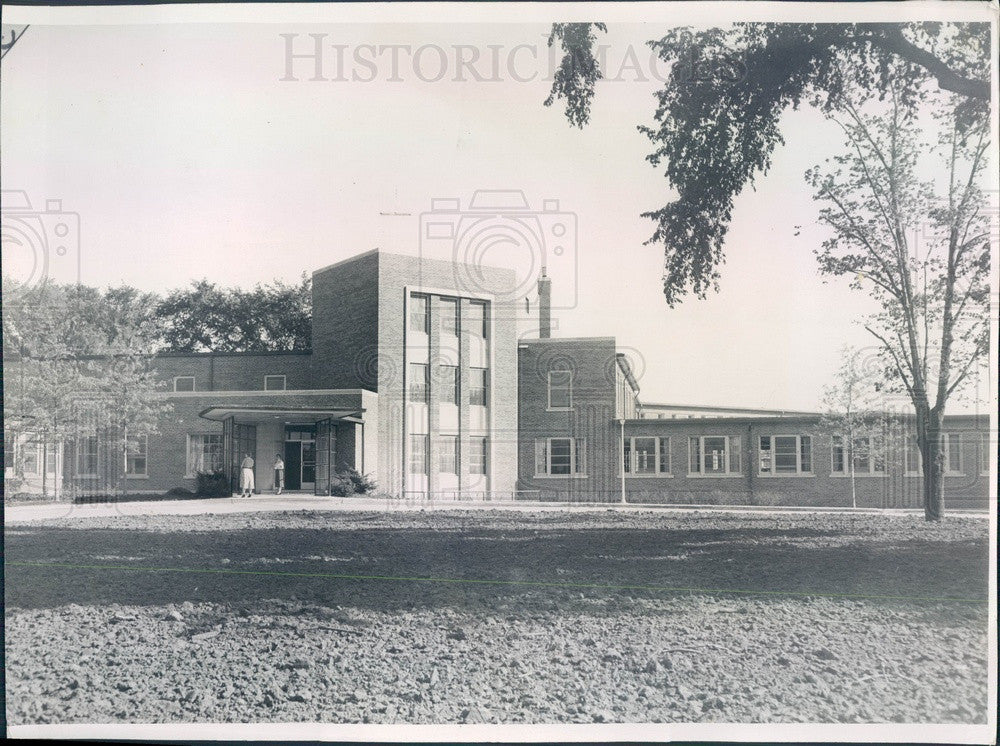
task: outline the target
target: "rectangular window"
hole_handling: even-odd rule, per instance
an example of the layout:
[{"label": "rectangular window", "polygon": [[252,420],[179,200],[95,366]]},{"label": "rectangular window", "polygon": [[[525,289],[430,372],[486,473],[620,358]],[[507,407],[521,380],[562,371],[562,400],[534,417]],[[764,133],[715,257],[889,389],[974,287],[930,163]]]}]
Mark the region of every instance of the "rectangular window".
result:
[{"label": "rectangular window", "polygon": [[194,476],[199,472],[217,472],[222,470],[223,438],[222,434],[195,434],[188,437],[187,470],[187,476]]},{"label": "rectangular window", "polygon": [[962,473],[961,442],[959,433],[941,433],[941,447],[943,455],[943,473],[954,474]]},{"label": "rectangular window", "polygon": [[549,450],[550,456],[549,469],[549,473],[555,475],[568,475],[571,473],[572,459],[572,439],[568,438],[555,438],[549,440]]},{"label": "rectangular window", "polygon": [[429,365],[421,363],[409,363],[409,401],[414,402],[427,403],[429,400]]},{"label": "rectangular window", "polygon": [[811,443],[811,436],[805,435],[762,435],[759,440],[759,473],[763,475],[774,474],[800,474],[812,472],[811,463],[812,458]]},{"label": "rectangular window", "polygon": [[410,436],[409,463],[409,470],[411,474],[428,474],[428,458],[429,436],[424,434],[416,434]]},{"label": "rectangular window", "polygon": [[488,369],[482,368],[470,368],[470,405],[488,406],[488,398],[487,394],[488,384]]},{"label": "rectangular window", "polygon": [[714,476],[740,473],[742,468],[742,442],[739,436],[703,436],[689,438],[689,470],[691,474],[702,474],[708,476]]},{"label": "rectangular window", "polygon": [[139,435],[130,435],[127,440],[126,451],[126,476],[147,476],[148,435],[144,434]]},{"label": "rectangular window", "polygon": [[14,439],[10,437],[10,433],[5,431],[4,436],[4,465],[5,473],[15,466],[16,458],[16,451]]},{"label": "rectangular window", "polygon": [[458,474],[459,454],[458,456],[459,440],[457,435],[441,435],[439,438],[439,472],[450,474]]},{"label": "rectangular window", "polygon": [[488,454],[487,450],[488,446],[487,438],[475,436],[470,439],[469,474],[478,475],[483,475],[487,474],[487,470]]},{"label": "rectangular window", "polygon": [[656,473],[656,455],[657,451],[656,438],[652,437],[638,437],[633,439],[633,447],[635,470],[635,474],[652,474]]},{"label": "rectangular window", "polygon": [[841,474],[845,473],[846,467],[846,462],[844,450],[844,444],[843,437],[839,435],[833,435],[831,441],[831,472],[835,474]]},{"label": "rectangular window", "polygon": [[458,316],[459,310],[458,299],[441,298],[440,303],[441,330],[443,335],[457,336],[459,331]]},{"label": "rectangular window", "polygon": [[658,439],[659,459],[659,465],[658,469],[659,473],[671,473],[670,452],[670,437],[662,437]]},{"label": "rectangular window", "polygon": [[989,438],[987,433],[979,433],[980,443],[980,473],[983,475],[988,475],[990,471],[991,451]]},{"label": "rectangular window", "polygon": [[572,371],[558,370],[560,371],[549,371],[548,376],[548,409],[572,409]]},{"label": "rectangular window", "polygon": [[410,331],[426,334],[429,334],[429,300],[428,296],[419,294],[414,294],[410,296],[409,311],[409,327]]},{"label": "rectangular window", "polygon": [[488,318],[487,303],[479,301],[471,301],[469,305],[470,334],[486,338],[488,337]]},{"label": "rectangular window", "polygon": [[57,443],[48,443],[45,447],[46,456],[45,465],[47,475],[55,476],[58,472],[57,467],[59,448]]},{"label": "rectangular window", "polygon": [[264,390],[286,390],[286,375],[266,375],[264,378]]},{"label": "rectangular window", "polygon": [[88,475],[96,475],[98,472],[98,440],[97,436],[85,436],[78,439],[76,445],[77,467],[77,475],[81,476]]},{"label": "rectangular window", "polygon": [[195,391],[195,376],[178,376],[173,378],[173,390],[176,392],[186,392]]},{"label": "rectangular window", "polygon": [[30,476],[40,475],[41,471],[40,460],[40,451],[38,442],[28,441],[22,445],[23,460],[22,467],[23,474]]},{"label": "rectangular window", "polygon": [[670,472],[669,437],[639,436],[641,437],[625,437],[624,442],[624,467],[627,474],[645,475],[666,474]]},{"label": "rectangular window", "polygon": [[459,367],[450,365],[440,365],[439,370],[440,392],[440,399],[442,403],[448,403],[457,405],[459,401]]},{"label": "rectangular window", "polygon": [[536,439],[535,444],[536,468],[536,474],[544,474],[562,476],[579,475],[585,473],[586,467],[586,440],[582,438],[550,438],[546,439]]}]

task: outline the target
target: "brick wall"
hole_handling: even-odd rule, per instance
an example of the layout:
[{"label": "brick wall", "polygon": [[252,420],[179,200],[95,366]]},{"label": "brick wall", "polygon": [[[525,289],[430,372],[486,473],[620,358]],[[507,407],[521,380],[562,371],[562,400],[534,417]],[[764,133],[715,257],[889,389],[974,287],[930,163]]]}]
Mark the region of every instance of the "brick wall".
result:
[{"label": "brick wall", "polygon": [[[780,505],[850,507],[852,502],[850,477],[832,473],[832,433],[819,425],[817,418],[734,418],[674,420],[631,420],[626,423],[626,436],[670,437],[671,472],[669,476],[626,476],[626,491],[630,502],[694,504]],[[987,434],[988,422],[960,416],[946,419],[945,431],[959,433],[962,456],[962,474],[945,475],[944,486],[946,507],[985,507],[988,499],[988,483],[981,454],[981,438]],[[917,508],[922,506],[922,477],[905,473],[902,452],[889,452],[885,474],[856,475],[855,488],[858,507]],[[708,476],[693,474],[689,471],[689,437],[724,435],[741,438],[743,463],[739,474],[734,476]],[[811,473],[799,475],[768,475],[760,473],[760,435],[811,435]]]},{"label": "brick wall", "polygon": [[[554,339],[522,340],[519,345],[518,367],[519,413],[519,490],[536,491],[549,499],[613,500],[620,490],[616,481],[618,426],[615,422],[618,368],[615,339],[611,338]],[[586,438],[586,475],[576,477],[535,475],[535,439],[553,437]],[[568,368],[572,372],[572,410],[555,411],[548,408],[548,371]]]}]

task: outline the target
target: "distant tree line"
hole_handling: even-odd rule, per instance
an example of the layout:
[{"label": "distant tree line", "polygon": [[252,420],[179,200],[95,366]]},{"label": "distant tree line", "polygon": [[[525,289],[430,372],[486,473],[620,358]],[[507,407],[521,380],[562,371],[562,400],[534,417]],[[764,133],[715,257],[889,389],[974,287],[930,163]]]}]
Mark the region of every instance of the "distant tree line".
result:
[{"label": "distant tree line", "polygon": [[[71,316],[67,327],[83,326],[111,343],[137,323],[143,324],[143,335],[153,352],[252,352],[309,349],[311,337],[311,280],[304,274],[299,282],[293,284],[277,281],[248,289],[223,287],[204,279],[192,282],[190,286],[161,295],[123,286],[101,289],[85,286],[58,286],[48,283],[30,287],[19,286],[5,278],[4,354],[30,358],[39,337],[38,323],[52,314],[45,310],[55,307]],[[82,347],[71,351],[79,355],[99,353],[98,349],[88,345],[88,335],[75,335]]]}]

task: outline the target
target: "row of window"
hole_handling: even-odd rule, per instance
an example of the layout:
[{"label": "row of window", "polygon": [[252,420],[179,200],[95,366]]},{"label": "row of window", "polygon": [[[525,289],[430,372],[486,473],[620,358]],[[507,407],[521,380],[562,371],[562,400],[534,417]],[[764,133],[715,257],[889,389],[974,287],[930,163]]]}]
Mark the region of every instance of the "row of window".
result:
[{"label": "row of window", "polygon": [[[430,385],[430,366],[423,363],[409,363],[409,373],[408,398],[410,402],[429,403]],[[440,399],[442,403],[458,404],[460,400],[460,384],[459,367],[452,365],[439,365],[438,369],[437,383],[440,393]],[[469,405],[488,406],[488,369],[473,367],[469,369]]]},{"label": "row of window", "polygon": [[[431,322],[430,311],[430,296],[422,294],[411,294],[409,306],[409,330],[429,335]],[[439,314],[441,334],[447,336],[458,336],[463,326],[460,317],[458,299],[441,297],[439,301],[440,314]],[[484,338],[488,338],[488,304],[482,301],[470,301],[467,321],[469,333]]]},{"label": "row of window", "polygon": [[[757,473],[761,475],[813,474],[813,437],[809,435],[760,435],[758,439],[758,460]],[[688,473],[692,475],[722,475],[743,473],[742,436],[699,436],[688,438]],[[831,446],[831,474],[849,475],[852,460],[855,474],[885,475],[886,471],[886,450],[875,436],[857,437],[849,447],[842,436],[833,436]],[[637,436],[624,438],[623,456],[624,470],[628,475],[671,474],[670,437]],[[941,440],[944,474],[963,474],[961,433],[942,433]],[[921,474],[921,459],[915,437],[911,437],[904,452],[904,469],[907,474]],[[546,442],[571,439],[536,439],[536,474],[571,473],[564,470],[556,472],[545,469],[540,453]],[[988,473],[989,439],[981,434],[981,472]]]},{"label": "row of window", "polygon": [[[460,466],[460,443],[458,435],[436,435],[438,455],[438,473],[458,475]],[[428,474],[430,464],[430,436],[425,434],[415,434],[410,436],[409,460],[409,473],[414,474]],[[467,471],[469,475],[486,475],[488,467],[488,439],[484,436],[473,436],[469,439],[470,443]]]},{"label": "row of window", "polygon": [[[196,381],[195,376],[177,376],[173,378],[173,392],[192,392],[196,390]],[[265,375],[263,382],[263,390],[286,390],[286,375]]]}]

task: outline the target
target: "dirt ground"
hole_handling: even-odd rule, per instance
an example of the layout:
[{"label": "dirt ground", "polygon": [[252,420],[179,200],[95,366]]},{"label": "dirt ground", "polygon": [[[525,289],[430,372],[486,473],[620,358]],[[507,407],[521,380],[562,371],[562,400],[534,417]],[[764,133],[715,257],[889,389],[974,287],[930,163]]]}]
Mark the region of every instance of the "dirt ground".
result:
[{"label": "dirt ground", "polygon": [[343,513],[310,512],[75,518],[6,527],[6,660],[8,723],[110,722],[295,721],[398,723],[528,722],[885,722],[984,723],[987,715],[987,520],[952,516],[937,526],[909,516],[636,512],[542,513],[495,512]]}]

